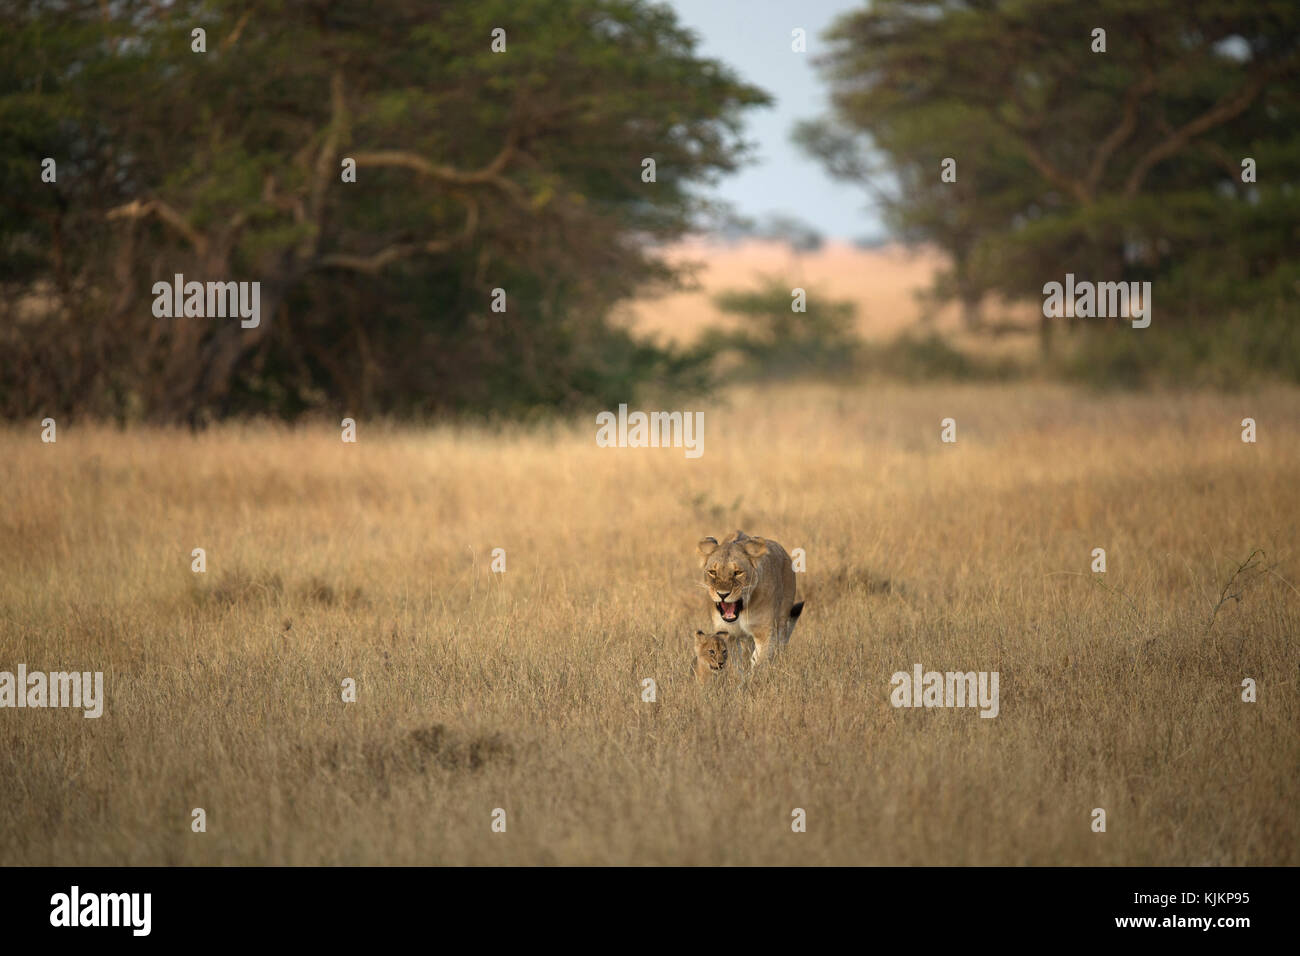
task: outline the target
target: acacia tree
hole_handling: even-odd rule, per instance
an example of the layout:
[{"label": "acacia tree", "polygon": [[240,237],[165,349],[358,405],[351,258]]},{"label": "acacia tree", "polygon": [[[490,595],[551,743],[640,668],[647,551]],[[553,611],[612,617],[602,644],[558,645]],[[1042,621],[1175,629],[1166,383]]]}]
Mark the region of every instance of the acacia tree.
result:
[{"label": "acacia tree", "polygon": [[[473,4],[408,0],[356,6],[316,0],[290,5],[229,0],[99,3],[4,3],[0,47],[0,229],[11,318],[0,363],[0,406],[11,415],[54,409],[194,422],[242,410],[290,414],[316,405],[416,413],[461,408],[505,410],[624,397],[640,377],[681,370],[682,359],[635,341],[607,321],[611,306],[650,281],[671,281],[674,274],[651,254],[649,242],[681,235],[703,205],[695,188],[740,162],[739,115],[766,96],[695,52],[695,40],[665,9],[636,0],[482,0]],[[262,322],[255,328],[208,318],[157,319],[151,314],[151,284],[179,273],[201,280],[260,281]],[[39,162],[46,155],[59,161],[57,183],[38,183]],[[657,182],[642,181],[644,158],[656,160]],[[506,292],[505,313],[488,308],[497,287]],[[344,160],[355,165],[356,182],[343,181]],[[201,28],[206,50],[193,49]]]},{"label": "acacia tree", "polygon": [[[1217,0],[1103,0],[1088,4],[1048,0],[879,0],[835,23],[822,66],[832,87],[832,115],[802,125],[796,135],[834,174],[870,185],[893,227],[906,237],[937,243],[955,262],[942,288],[969,303],[994,290],[1012,299],[1041,298],[1041,285],[1067,271],[1110,280],[1155,280],[1160,290],[1163,321],[1190,324],[1221,318],[1225,311],[1254,309],[1263,322],[1286,322],[1286,305],[1300,273],[1294,224],[1300,220],[1300,83],[1300,8],[1289,2]],[[956,183],[940,180],[942,159],[956,159]],[[1243,159],[1257,163],[1258,182],[1243,181]]]}]

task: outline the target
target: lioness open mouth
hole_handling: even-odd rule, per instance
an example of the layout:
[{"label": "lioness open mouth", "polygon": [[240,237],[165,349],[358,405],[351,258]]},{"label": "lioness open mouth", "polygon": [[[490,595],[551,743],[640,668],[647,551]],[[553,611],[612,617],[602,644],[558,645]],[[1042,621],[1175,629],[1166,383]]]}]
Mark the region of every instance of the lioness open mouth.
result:
[{"label": "lioness open mouth", "polygon": [[740,613],[743,609],[743,599],[740,599],[735,602],[716,602],[716,605],[723,620],[729,623],[734,622],[738,619]]}]

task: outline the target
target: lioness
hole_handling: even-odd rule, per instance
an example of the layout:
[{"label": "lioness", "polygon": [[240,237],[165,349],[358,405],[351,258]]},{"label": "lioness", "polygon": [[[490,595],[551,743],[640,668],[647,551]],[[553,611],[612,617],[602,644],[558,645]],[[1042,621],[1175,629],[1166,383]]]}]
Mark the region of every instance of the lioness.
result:
[{"label": "lioness", "polygon": [[803,607],[803,602],[795,602],[795,575],[789,556],[780,544],[769,539],[749,536],[738,530],[719,543],[714,537],[705,537],[697,547],[705,577],[705,586],[713,603],[714,629],[751,638],[755,645],[750,659],[754,665],[769,659],[786,644]]},{"label": "lioness", "polygon": [[695,655],[693,670],[698,681],[703,684],[725,668],[728,656],[728,632],[719,631],[712,635],[706,635],[704,631],[697,630],[694,643]]}]

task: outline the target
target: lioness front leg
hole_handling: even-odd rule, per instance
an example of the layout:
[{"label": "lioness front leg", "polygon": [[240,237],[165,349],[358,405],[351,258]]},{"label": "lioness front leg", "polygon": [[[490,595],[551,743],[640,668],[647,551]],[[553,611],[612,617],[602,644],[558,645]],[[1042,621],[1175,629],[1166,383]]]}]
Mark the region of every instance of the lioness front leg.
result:
[{"label": "lioness front leg", "polygon": [[750,633],[754,644],[754,649],[751,656],[751,665],[755,667],[772,657],[776,651],[775,633],[770,623],[768,625],[755,626]]}]

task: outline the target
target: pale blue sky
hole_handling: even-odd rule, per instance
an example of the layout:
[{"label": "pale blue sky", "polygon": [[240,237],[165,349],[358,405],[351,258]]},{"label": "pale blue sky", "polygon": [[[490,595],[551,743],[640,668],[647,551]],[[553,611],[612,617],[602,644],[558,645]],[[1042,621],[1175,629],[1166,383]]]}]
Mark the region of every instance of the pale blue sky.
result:
[{"label": "pale blue sky", "polygon": [[[818,163],[793,144],[789,135],[797,121],[827,112],[827,89],[813,68],[813,58],[823,49],[821,34],[840,13],[864,6],[863,0],[666,0],[681,22],[701,36],[700,53],[727,63],[745,80],[766,90],[775,100],[774,107],[749,111],[744,137],[755,144],[756,163],[722,179],[714,194],[733,203],[740,214],[757,218],[769,213],[788,213],[807,221],[826,237],[845,239],[883,234],[883,228],[869,207],[866,190],[832,180]],[[800,26],[807,32],[808,53],[791,52],[792,30]]]}]

